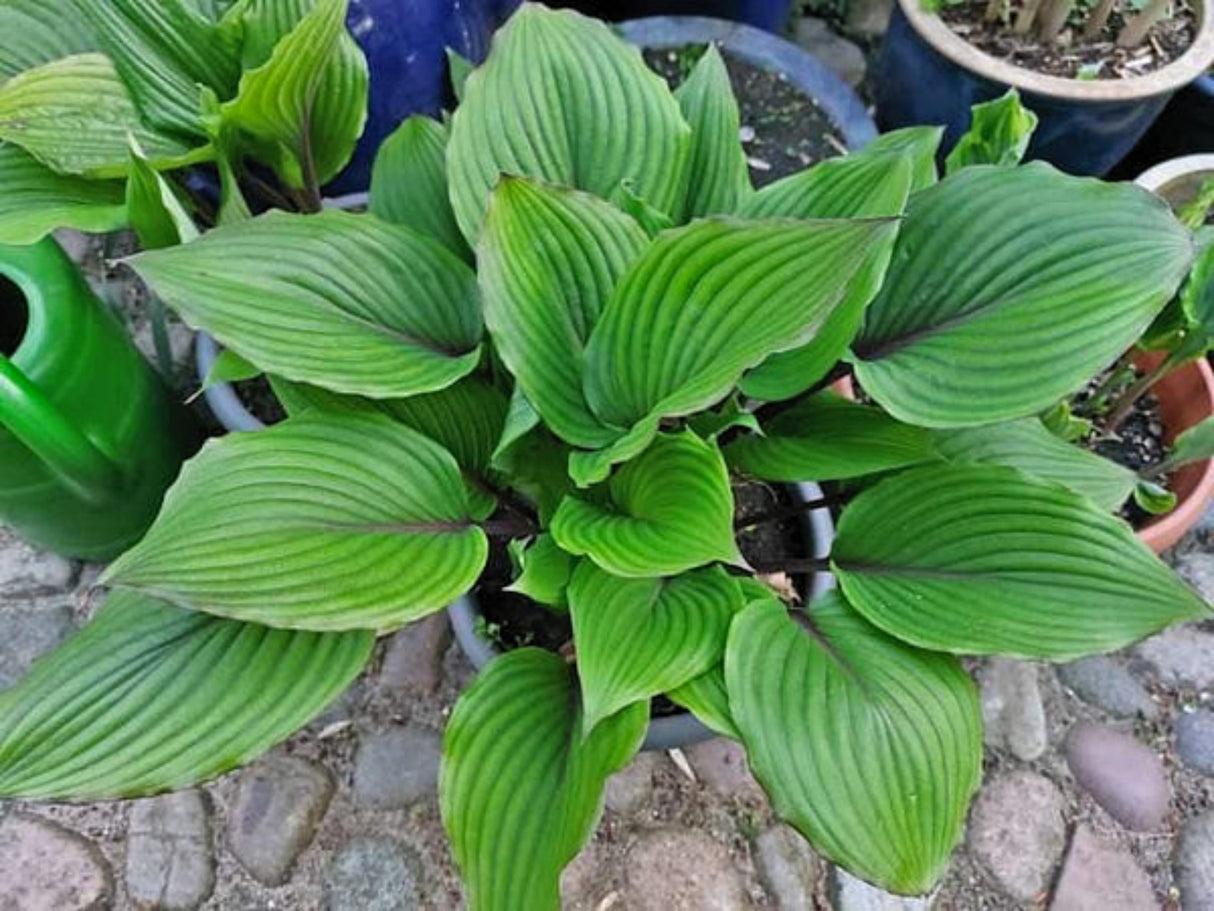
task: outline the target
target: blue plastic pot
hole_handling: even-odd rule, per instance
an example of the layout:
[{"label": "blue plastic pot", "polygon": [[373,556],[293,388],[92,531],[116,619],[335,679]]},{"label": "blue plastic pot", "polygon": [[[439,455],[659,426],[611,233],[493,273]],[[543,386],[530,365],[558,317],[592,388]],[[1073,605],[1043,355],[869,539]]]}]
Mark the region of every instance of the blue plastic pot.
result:
[{"label": "blue plastic pot", "polygon": [[712,17],[740,22],[772,32],[783,31],[789,17],[790,0],[566,0],[552,5],[577,9],[587,14],[611,21],[621,21],[641,17],[664,16],[672,15]]},{"label": "blue plastic pot", "polygon": [[863,103],[851,88],[805,50],[777,36],[741,23],[703,17],[681,16],[657,16],[622,22],[618,27],[626,40],[646,49],[676,48],[690,44],[717,43],[726,51],[751,65],[769,72],[782,73],[788,81],[814,100],[832,123],[849,149],[858,149],[876,136],[876,128]]},{"label": "blue plastic pot", "polygon": [[879,56],[874,90],[878,124],[884,131],[917,124],[937,124],[945,127],[944,155],[968,127],[971,105],[1000,96],[1012,85],[1020,91],[1023,102],[1041,119],[1028,153],[1029,158],[1046,160],[1065,171],[1080,175],[1102,176],[1121,160],[1160,114],[1174,92],[1203,73],[1214,59],[1214,34],[1208,24],[1214,16],[1204,15],[1197,41],[1179,59],[1153,73],[1132,79],[1083,81],[1042,75],[991,57],[968,44],[935,16],[918,8],[919,0],[898,0]]}]

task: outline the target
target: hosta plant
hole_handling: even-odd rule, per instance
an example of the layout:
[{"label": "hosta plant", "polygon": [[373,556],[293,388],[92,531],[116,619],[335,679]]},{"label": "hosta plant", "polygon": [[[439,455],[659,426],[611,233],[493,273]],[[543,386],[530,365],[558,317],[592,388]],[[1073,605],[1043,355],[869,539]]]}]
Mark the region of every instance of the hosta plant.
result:
[{"label": "hosta plant", "polygon": [[[739,115],[719,53],[710,48],[674,93],[603,24],[527,4],[498,35],[488,59],[458,86],[463,101],[448,121],[408,119],[379,151],[368,213],[245,212],[229,179],[224,218],[200,237],[145,144],[129,168],[124,211],[150,247],[128,263],[183,319],[224,344],[223,375],[266,372],[290,417],[267,430],[213,440],[185,468],[146,539],[107,569],[108,600],[86,628],[0,697],[0,797],[103,798],[155,793],[209,778],[245,762],[305,724],[365,667],[376,637],[434,612],[477,585],[492,547],[511,550],[519,566],[513,588],[571,619],[573,639],[560,653],[522,647],[494,659],[459,699],[445,731],[441,812],[473,909],[555,909],[560,873],[594,830],[605,779],[639,750],[653,697],[664,693],[744,748],[775,809],[826,857],[887,890],[922,893],[939,878],[959,837],[982,770],[980,711],[959,654],[1062,660],[1121,647],[1173,622],[1210,616],[1209,609],[1114,517],[1109,464],[1050,433],[1040,417],[1114,361],[1162,311],[1189,271],[1194,239],[1165,207],[1141,189],[1066,176],[1043,164],[1016,166],[1017,131],[1004,141],[999,117],[982,117],[941,180],[934,164],[938,130],[909,129],[755,191],[738,140]],[[734,485],[829,481],[842,508],[828,561],[792,554],[776,565],[749,566],[735,542]],[[298,66],[262,89],[256,112],[232,121],[223,97],[203,119],[222,173],[274,148],[280,183],[312,208],[309,110],[291,104],[317,71]],[[810,604],[795,603],[764,580],[829,568],[839,590]],[[826,387],[849,372],[872,403],[849,401]],[[120,3],[154,38],[164,26]]]}]

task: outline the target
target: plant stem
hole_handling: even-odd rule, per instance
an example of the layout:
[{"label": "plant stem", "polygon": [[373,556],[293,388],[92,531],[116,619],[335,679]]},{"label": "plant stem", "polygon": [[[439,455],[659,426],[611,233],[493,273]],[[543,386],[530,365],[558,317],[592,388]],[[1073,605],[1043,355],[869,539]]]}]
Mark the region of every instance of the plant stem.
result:
[{"label": "plant stem", "polygon": [[793,558],[780,561],[751,563],[752,569],[759,573],[768,573],[783,572],[791,575],[796,574],[802,574],[819,571],[826,571],[830,569],[830,563],[829,558]]},{"label": "plant stem", "polygon": [[1138,15],[1128,22],[1117,37],[1117,46],[1123,48],[1132,48],[1138,46],[1146,37],[1148,31],[1168,14],[1172,0],[1151,0],[1150,4]]},{"label": "plant stem", "polygon": [[303,118],[302,131],[303,138],[300,150],[300,163],[304,184],[304,199],[305,211],[313,213],[319,212],[323,209],[323,204],[312,145],[311,130],[311,111]]},{"label": "plant stem", "polygon": [[1127,371],[1132,378],[1133,372],[1130,353],[1126,352],[1116,361],[1103,381],[1093,391],[1082,407],[1076,410],[1081,413],[1092,415],[1099,414],[1112,391],[1127,379]]},{"label": "plant stem", "polygon": [[483,492],[496,498],[503,509],[524,521],[534,524],[538,523],[538,517],[531,505],[510,490],[493,484],[477,474],[468,473],[465,476],[470,483]]},{"label": "plant stem", "polygon": [[1048,6],[1044,8],[1039,25],[1039,35],[1044,42],[1051,43],[1055,41],[1065,26],[1068,18],[1074,6],[1075,0],[1049,0]]},{"label": "plant stem", "polygon": [[1180,360],[1176,352],[1172,352],[1155,368],[1134,382],[1118,399],[1105,422],[1105,432],[1115,432],[1132,411],[1137,400],[1159,380],[1174,368]]},{"label": "plant stem", "polygon": [[241,168],[241,180],[249,184],[261,199],[273,206],[288,211],[296,207],[289,198],[269,183],[246,168]]},{"label": "plant stem", "polygon": [[1026,0],[1019,13],[1016,19],[1013,27],[1013,31],[1018,34],[1026,34],[1032,27],[1042,3],[1042,0]]},{"label": "plant stem", "polygon": [[822,497],[779,508],[745,519],[740,519],[735,522],[735,529],[741,530],[748,529],[771,522],[781,521],[796,517],[819,508],[836,504],[840,501],[839,495],[828,495]]},{"label": "plant stem", "polygon": [[1093,39],[1104,29],[1115,4],[1115,0],[1099,0],[1098,4],[1092,11],[1088,18],[1083,31],[1083,36],[1088,39]]},{"label": "plant stem", "polygon": [[532,536],[538,532],[538,527],[531,521],[515,517],[487,520],[480,523],[482,530],[491,537],[515,538]]},{"label": "plant stem", "polygon": [[851,365],[840,360],[827,375],[803,392],[788,399],[764,403],[754,410],[754,415],[761,423],[765,420],[769,420],[779,414],[790,409],[802,401],[826,389],[838,380],[851,375],[853,371]]}]

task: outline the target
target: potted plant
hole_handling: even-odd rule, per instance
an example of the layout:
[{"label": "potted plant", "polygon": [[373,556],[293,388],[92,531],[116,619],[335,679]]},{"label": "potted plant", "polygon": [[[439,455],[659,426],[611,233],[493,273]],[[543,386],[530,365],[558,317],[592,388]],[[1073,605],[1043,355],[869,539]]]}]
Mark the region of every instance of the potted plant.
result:
[{"label": "potted plant", "polygon": [[[1178,9],[1177,16],[1193,16],[1189,21],[1168,20],[1166,2],[1152,3],[1140,13],[1111,2],[1077,6],[1069,1],[1011,3],[1000,0],[969,0],[934,2],[899,0],[881,50],[875,83],[878,123],[884,130],[923,122],[946,126],[945,149],[964,131],[970,104],[995,98],[1013,86],[1042,121],[1029,153],[1074,174],[1103,175],[1131,149],[1175,91],[1203,74],[1214,60],[1214,23],[1208,3]],[[1167,35],[1163,41],[1150,42],[1152,30]]]},{"label": "potted plant", "polygon": [[[227,346],[229,367],[265,370],[291,416],[276,427],[214,439],[185,468],[148,536],[106,570],[110,596],[91,624],[0,696],[0,797],[126,797],[185,786],[247,761],[309,720],[365,667],[376,636],[445,607],[503,565],[514,589],[568,619],[573,637],[552,650],[524,645],[492,660],[458,701],[445,734],[440,803],[471,908],[558,908],[558,876],[593,831],[606,778],[641,747],[654,695],[667,694],[719,733],[738,738],[778,812],[833,861],[888,890],[914,894],[931,888],[958,840],[982,769],[980,707],[958,654],[1004,654],[1058,661],[1120,647],[1176,621],[1210,617],[1210,608],[1111,514],[1098,457],[1059,440],[1037,416],[1108,366],[1163,310],[1191,269],[1194,239],[1167,207],[1141,188],[1069,177],[1044,164],[1012,166],[1021,136],[996,117],[981,117],[938,180],[935,130],[902,131],[756,191],[750,186],[722,57],[709,49],[676,94],[603,24],[528,4],[499,33],[486,63],[469,75],[450,126],[414,117],[384,146],[369,213],[280,211],[224,222],[199,238],[138,254],[130,264],[175,310]],[[736,515],[741,491],[810,480],[827,483],[841,514],[829,557],[791,551],[744,556],[745,529],[823,505],[786,502],[758,515]],[[795,577],[828,568],[839,589],[802,604]],[[849,401],[825,389],[847,364],[874,405]],[[160,223],[192,237],[167,193]],[[286,100],[311,68],[293,67],[278,83]],[[306,111],[275,105],[285,128]],[[999,109],[1015,126],[1026,116],[1011,103]]]}]

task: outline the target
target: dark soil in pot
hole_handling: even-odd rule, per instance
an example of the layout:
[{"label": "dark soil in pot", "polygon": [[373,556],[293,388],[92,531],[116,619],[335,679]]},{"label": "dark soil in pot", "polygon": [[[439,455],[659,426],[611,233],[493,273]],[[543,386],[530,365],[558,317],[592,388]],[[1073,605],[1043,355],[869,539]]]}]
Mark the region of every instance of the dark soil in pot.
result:
[{"label": "dark soil in pot", "polygon": [[234,383],[233,387],[242,404],[256,417],[267,425],[273,425],[285,419],[287,415],[284,408],[274,394],[267,378],[263,375]]},{"label": "dark soil in pot", "polygon": [[[1057,77],[1083,79],[1120,79],[1142,76],[1166,65],[1181,56],[1196,39],[1197,19],[1193,9],[1185,0],[1179,0],[1174,15],[1156,24],[1148,31],[1146,39],[1137,48],[1121,48],[1116,45],[1116,39],[1127,19],[1120,10],[1113,11],[1105,28],[1090,39],[1085,37],[1083,22],[1090,7],[1083,6],[1081,15],[1074,17],[1056,42],[1044,42],[1034,34],[1015,34],[1007,24],[986,22],[987,0],[965,0],[954,5],[945,5],[940,11],[941,18],[958,36],[985,53],[1022,68]],[[1021,4],[1015,3],[1011,13],[1013,22]]]},{"label": "dark soil in pot", "polygon": [[[787,81],[782,75],[758,68],[723,51],[732,86],[740,108],[741,136],[748,159],[753,183],[759,188],[796,172],[816,162],[843,154],[846,149],[829,119],[812,98]],[[682,48],[643,51],[644,58],[650,67],[665,78],[673,89],[681,84],[705,49],[705,45],[689,45]]]}]

